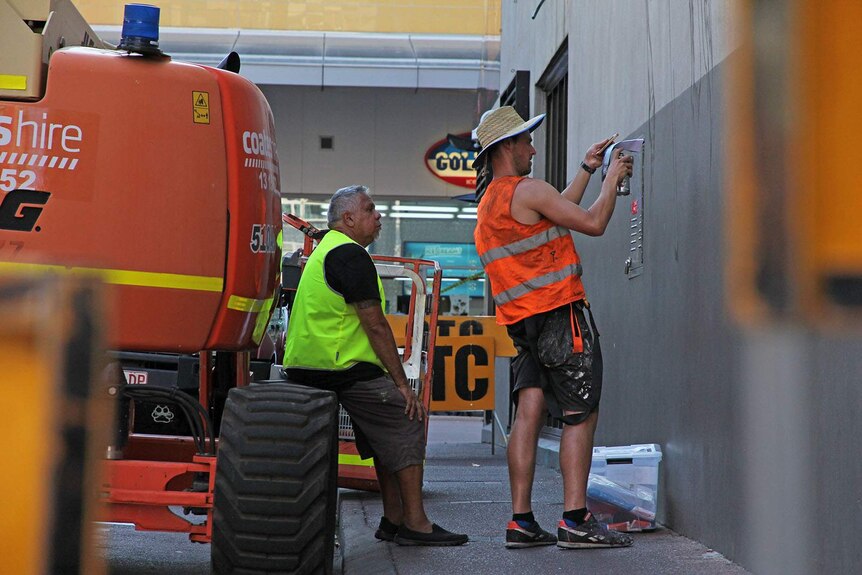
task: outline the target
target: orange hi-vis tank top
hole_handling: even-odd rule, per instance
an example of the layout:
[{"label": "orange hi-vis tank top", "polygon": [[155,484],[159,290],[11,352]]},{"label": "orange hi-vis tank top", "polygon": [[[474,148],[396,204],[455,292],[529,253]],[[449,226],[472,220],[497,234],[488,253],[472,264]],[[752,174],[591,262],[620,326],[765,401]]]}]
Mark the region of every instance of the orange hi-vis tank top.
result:
[{"label": "orange hi-vis tank top", "polygon": [[582,267],[569,229],[559,226],[544,218],[536,224],[526,225],[515,220],[511,213],[511,205],[515,189],[522,177],[508,176],[495,179],[491,182],[478,208],[474,238],[478,253],[491,284],[491,289],[496,306],[498,324],[508,325],[535,314],[550,310],[585,297],[585,292],[580,278]]}]

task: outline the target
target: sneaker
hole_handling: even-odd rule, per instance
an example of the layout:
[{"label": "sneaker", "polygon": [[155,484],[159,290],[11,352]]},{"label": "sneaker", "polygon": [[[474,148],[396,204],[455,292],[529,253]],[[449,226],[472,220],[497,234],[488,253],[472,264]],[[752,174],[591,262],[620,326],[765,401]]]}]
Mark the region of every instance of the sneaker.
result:
[{"label": "sneaker", "polygon": [[393,541],[398,530],[399,526],[394,524],[384,516],[381,518],[379,526],[374,535],[379,540],[392,542]]},{"label": "sneaker", "polygon": [[465,544],[468,540],[468,535],[462,534],[452,533],[433,523],[431,533],[425,533],[413,531],[407,528],[403,524],[399,527],[397,533],[394,538],[396,544],[406,546],[455,546]]},{"label": "sneaker", "polygon": [[542,529],[537,522],[519,521],[512,521],[508,522],[506,533],[506,548],[522,548],[545,545],[551,545],[557,542],[557,538],[550,533]]},{"label": "sneaker", "polygon": [[577,525],[564,519],[559,522],[557,546],[563,548],[592,548],[627,547],[633,545],[633,539],[628,535],[608,529],[597,521],[592,513],[588,513],[583,524]]}]

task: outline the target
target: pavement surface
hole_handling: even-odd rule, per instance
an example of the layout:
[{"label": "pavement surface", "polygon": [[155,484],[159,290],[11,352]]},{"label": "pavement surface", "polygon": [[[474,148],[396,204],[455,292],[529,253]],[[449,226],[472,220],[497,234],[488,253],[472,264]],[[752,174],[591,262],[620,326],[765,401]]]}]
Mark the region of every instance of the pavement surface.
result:
[{"label": "pavement surface", "polygon": [[[631,548],[566,550],[551,546],[515,550],[505,549],[505,527],[511,515],[505,449],[498,447],[492,456],[490,444],[481,444],[481,419],[477,417],[433,416],[430,422],[424,486],[425,506],[429,519],[447,529],[468,534],[471,542],[463,546],[438,548],[404,547],[376,540],[373,535],[382,513],[379,494],[349,490],[339,491],[340,519],[336,572],[348,575],[390,575],[526,573],[532,575],[559,573],[746,575],[747,571],[710,549],[661,526],[653,532],[633,534],[635,542]],[[535,517],[546,530],[554,532],[562,510],[562,476],[552,468],[538,466],[533,493]]]}]

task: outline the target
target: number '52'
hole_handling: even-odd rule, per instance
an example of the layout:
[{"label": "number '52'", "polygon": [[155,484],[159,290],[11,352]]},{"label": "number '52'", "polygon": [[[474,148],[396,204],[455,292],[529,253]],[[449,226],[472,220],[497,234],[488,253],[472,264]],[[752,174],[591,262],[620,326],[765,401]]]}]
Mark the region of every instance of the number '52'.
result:
[{"label": "number '52'", "polygon": [[0,171],[0,190],[8,192],[14,189],[32,189],[36,179],[36,174],[31,170],[23,170],[19,173],[14,169],[7,168]]}]

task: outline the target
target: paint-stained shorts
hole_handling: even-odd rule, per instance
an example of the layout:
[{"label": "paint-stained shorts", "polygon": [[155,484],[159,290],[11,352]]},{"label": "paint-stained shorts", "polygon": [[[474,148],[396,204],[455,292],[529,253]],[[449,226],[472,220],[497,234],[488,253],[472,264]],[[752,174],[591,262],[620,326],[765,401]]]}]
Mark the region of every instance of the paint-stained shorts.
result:
[{"label": "paint-stained shorts", "polygon": [[374,457],[391,472],[396,472],[411,465],[422,465],[425,457],[425,425],[416,417],[411,421],[404,412],[406,405],[405,399],[389,376],[385,375],[373,380],[356,382],[331,387],[338,397],[339,401],[351,418],[358,450],[363,459]]},{"label": "paint-stained shorts", "polygon": [[[517,404],[518,390],[530,387],[539,387],[543,389],[547,407],[552,417],[568,424],[577,424],[583,421],[598,407],[601,396],[603,367],[599,337],[591,313],[581,300],[529,317],[507,327],[518,353],[512,364],[514,376],[513,397]],[[568,416],[562,415],[566,411],[578,412]]]}]

